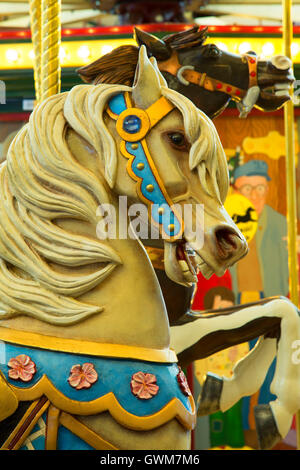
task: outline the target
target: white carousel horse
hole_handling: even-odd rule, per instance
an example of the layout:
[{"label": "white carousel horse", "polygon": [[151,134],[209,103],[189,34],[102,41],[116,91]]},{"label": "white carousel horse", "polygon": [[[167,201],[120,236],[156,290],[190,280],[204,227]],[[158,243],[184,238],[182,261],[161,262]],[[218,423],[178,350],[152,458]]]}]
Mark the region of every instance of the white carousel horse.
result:
[{"label": "white carousel horse", "polygon": [[69,92],[48,98],[34,110],[28,124],[17,135],[0,170],[1,195],[0,200],[0,340],[4,343],[6,360],[1,366],[0,434],[2,449],[23,449],[39,419],[46,420],[46,449],[82,448],[111,449],[189,449],[191,432],[196,418],[194,403],[183,374],[176,365],[176,355],[169,348],[169,324],[160,288],[145,249],[135,236],[124,237],[117,231],[115,238],[99,240],[96,234],[101,219],[99,208],[108,203],[115,209],[119,223],[123,216],[120,212],[119,196],[127,196],[131,204],[141,202],[149,208],[150,221],[165,235],[166,268],[170,276],[179,282],[184,278],[177,250],[184,254],[186,248],[181,237],[182,231],[191,244],[196,245],[197,237],[182,221],[172,205],[190,202],[194,209],[210,193],[206,223],[212,233],[206,241],[212,245],[206,249],[219,272],[226,268],[224,261],[215,250],[214,239],[217,230],[228,235],[232,261],[239,259],[247,250],[245,242],[222,207],[228,185],[226,159],[215,130],[209,119],[185,98],[168,88],[157,67],[148,60],[146,50],[141,48],[137,79],[134,88],[114,85],[76,86]]}]

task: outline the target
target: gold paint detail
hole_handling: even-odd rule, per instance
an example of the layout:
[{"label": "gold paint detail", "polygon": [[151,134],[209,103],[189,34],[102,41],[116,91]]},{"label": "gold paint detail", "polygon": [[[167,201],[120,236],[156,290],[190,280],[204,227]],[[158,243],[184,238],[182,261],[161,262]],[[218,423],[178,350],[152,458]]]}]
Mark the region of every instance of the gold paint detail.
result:
[{"label": "gold paint detail", "polygon": [[163,207],[159,207],[161,208],[158,208],[158,214],[162,215],[163,213],[164,215],[165,209]]},{"label": "gold paint detail", "polygon": [[133,143],[131,146],[132,149],[134,150],[138,149],[138,144],[137,143]]},{"label": "gold paint detail", "polygon": [[150,125],[152,129],[162,118],[163,118],[172,111],[175,107],[168,99],[163,96],[162,96],[154,103],[149,107],[148,107],[146,111],[150,121]]},{"label": "gold paint detail", "polygon": [[42,101],[51,96],[60,92],[61,84],[60,48],[61,40],[61,25],[60,21],[61,7],[59,0],[41,0],[41,94],[40,99]]},{"label": "gold paint detail", "polygon": [[140,170],[143,170],[144,168],[144,163],[141,162],[137,164],[137,168]]},{"label": "gold paint detail", "polygon": [[169,224],[168,227],[169,231],[172,232],[174,231],[175,227],[175,225],[173,224]]},{"label": "gold paint detail", "polygon": [[37,104],[40,100],[41,90],[41,0],[29,0],[30,25],[31,27],[31,36],[32,40],[34,57],[33,64],[34,74],[35,96]]},{"label": "gold paint detail", "polygon": [[0,403],[0,422],[13,414],[16,410],[18,406],[18,401],[16,396],[0,370],[0,398],[1,396]]},{"label": "gold paint detail", "polygon": [[149,184],[146,186],[146,190],[149,192],[153,192],[154,188],[155,187],[151,184]]},{"label": "gold paint detail", "polygon": [[176,354],[172,349],[154,349],[135,346],[114,344],[93,342],[85,340],[81,340],[70,338],[62,338],[49,336],[20,330],[16,330],[3,327],[0,327],[0,340],[15,344],[32,347],[76,354],[85,354],[94,356],[123,358],[140,360],[148,362],[152,362],[173,363],[178,361]]},{"label": "gold paint detail", "polygon": [[50,405],[50,406],[47,413],[47,419],[45,445],[45,450],[56,450],[57,448],[57,442],[58,432],[59,422],[60,410],[52,405]]},{"label": "gold paint detail", "polygon": [[87,443],[92,447],[97,450],[119,450],[107,441],[97,434],[92,430],[69,414],[63,412],[60,417],[60,423],[67,429]]},{"label": "gold paint detail", "polygon": [[[291,99],[284,104],[284,127],[286,143],[286,187],[287,209],[288,248],[289,286],[290,298],[295,306],[299,306],[299,272],[297,246],[297,214],[296,177],[295,164],[296,158],[294,145],[295,139],[294,132],[295,134],[295,120],[294,113],[293,92],[290,88]],[[292,16],[292,0],[282,0],[282,14],[283,34],[282,38],[284,46],[284,54],[292,60],[293,23]],[[300,411],[296,412],[296,425],[297,449],[300,450]]]},{"label": "gold paint detail", "polygon": [[154,429],[176,418],[186,429],[190,430],[194,428],[196,423],[196,412],[195,405],[192,395],[189,399],[192,412],[188,411],[178,398],[174,398],[155,414],[144,416],[145,417],[136,416],[126,411],[120,404],[113,393],[110,392],[99,398],[89,402],[81,402],[70,399],[58,390],[44,374],[41,379],[36,384],[29,388],[25,389],[13,386],[13,389],[20,401],[35,400],[45,395],[55,407],[67,413],[85,416],[94,415],[108,411],[115,420],[124,427],[132,430],[147,431]]},{"label": "gold paint detail", "polygon": [[[285,136],[281,135],[278,131],[270,131],[268,134],[262,137],[246,137],[243,141],[242,146],[244,151],[249,155],[258,153],[267,155],[271,160],[277,160],[281,157],[286,157],[286,141]],[[300,149],[296,132],[294,132],[294,142],[295,162],[296,168],[298,164],[298,153]]]}]

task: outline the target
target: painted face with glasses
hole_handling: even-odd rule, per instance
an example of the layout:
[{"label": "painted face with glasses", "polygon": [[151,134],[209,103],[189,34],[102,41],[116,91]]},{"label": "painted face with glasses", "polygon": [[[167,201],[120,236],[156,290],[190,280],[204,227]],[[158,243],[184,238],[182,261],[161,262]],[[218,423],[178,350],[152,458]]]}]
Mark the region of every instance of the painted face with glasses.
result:
[{"label": "painted face with glasses", "polygon": [[251,176],[241,176],[236,179],[234,186],[235,191],[241,194],[249,199],[252,203],[258,215],[260,215],[263,209],[266,202],[268,190],[268,183],[267,179],[263,176],[259,175],[253,175]]}]

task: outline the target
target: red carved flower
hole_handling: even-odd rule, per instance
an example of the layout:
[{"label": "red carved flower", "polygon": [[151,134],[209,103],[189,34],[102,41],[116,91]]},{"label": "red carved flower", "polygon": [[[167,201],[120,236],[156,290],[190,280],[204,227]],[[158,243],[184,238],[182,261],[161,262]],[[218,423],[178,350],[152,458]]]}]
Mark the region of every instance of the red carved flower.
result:
[{"label": "red carved flower", "polygon": [[131,386],[132,393],[136,396],[141,399],[150,399],[158,393],[160,387],[156,383],[157,380],[155,375],[148,373],[144,373],[140,371],[132,375]]},{"label": "red carved flower", "polygon": [[185,375],[179,366],[179,372],[177,375],[177,380],[181,390],[185,396],[191,396],[191,392]]},{"label": "red carved flower", "polygon": [[8,365],[11,369],[8,372],[8,376],[12,379],[17,380],[19,379],[24,382],[29,382],[33,377],[36,372],[36,368],[35,364],[28,355],[22,354],[8,360]]},{"label": "red carved flower", "polygon": [[71,368],[70,375],[68,379],[70,385],[78,390],[85,388],[90,388],[92,384],[96,382],[98,378],[98,375],[95,369],[93,364],[89,363],[85,363],[82,365],[75,365]]}]

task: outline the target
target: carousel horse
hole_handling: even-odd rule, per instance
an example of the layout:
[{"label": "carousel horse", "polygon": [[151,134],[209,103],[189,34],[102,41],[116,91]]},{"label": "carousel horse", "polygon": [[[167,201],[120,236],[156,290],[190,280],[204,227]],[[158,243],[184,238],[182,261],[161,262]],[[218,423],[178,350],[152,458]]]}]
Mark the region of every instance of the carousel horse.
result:
[{"label": "carousel horse", "polygon": [[[36,435],[46,438],[39,448],[60,449],[189,449],[190,431],[195,423],[195,406],[184,375],[176,363],[176,355],[170,347],[170,329],[164,302],[152,265],[130,222],[130,209],[121,211],[120,199],[146,207],[150,225],[158,229],[164,242],[166,272],[173,281],[184,285],[195,280],[195,270],[200,269],[205,276],[220,274],[247,253],[247,242],[222,206],[229,188],[226,158],[213,123],[185,97],[168,88],[153,59],[147,59],[146,49],[141,47],[135,86],[114,85],[76,86],[71,91],[48,98],[34,110],[27,125],[20,131],[10,146],[7,159],[0,168],[0,210],[2,223],[0,229],[0,319],[1,360],[0,391],[1,449],[34,449]],[[199,318],[202,323],[202,338],[214,351],[219,348],[218,334],[230,341],[231,333],[249,330],[255,322],[269,322],[269,334],[238,366],[232,381],[205,385],[200,407],[229,406],[246,389],[258,384],[270,359],[277,354],[274,391],[278,398],[267,410],[258,407],[259,421],[269,437],[271,431],[284,432],[300,401],[300,371],[289,355],[295,340],[300,337],[300,325],[297,308],[283,298],[258,309],[251,307],[240,313]],[[115,236],[103,238],[102,222],[106,217],[100,208],[104,205],[113,208],[117,217]],[[175,330],[171,343],[179,352],[183,343],[195,341],[185,324],[177,339]],[[204,224],[194,232],[198,204],[204,204]],[[187,224],[183,216],[185,206],[191,206],[192,224]],[[190,258],[195,262],[187,273],[185,267]],[[202,229],[204,244],[196,235]],[[128,236],[121,232],[126,221]]]},{"label": "carousel horse", "polygon": [[[1,343],[0,390],[1,449],[29,449],[37,448],[60,449],[190,449],[190,432],[196,421],[195,405],[184,375],[177,363],[176,354],[169,347],[169,323],[161,291],[149,258],[130,223],[130,207],[138,204],[145,208],[151,226],[157,228],[164,240],[166,273],[176,282],[182,282],[184,275],[180,262],[191,249],[203,273],[213,270],[219,274],[247,253],[247,243],[222,206],[229,188],[226,158],[215,129],[210,120],[185,97],[168,88],[153,59],[149,62],[146,49],[141,47],[135,87],[118,85],[76,86],[71,91],[50,97],[35,108],[27,125],[23,127],[11,143],[6,160],[0,168],[0,210],[2,222],[0,228],[0,336]],[[205,202],[205,249],[178,209],[190,205],[193,224],[198,204]],[[108,206],[116,213],[115,236],[104,237],[99,227],[106,218],[101,208]],[[124,213],[120,206],[120,199],[125,197],[130,206]],[[128,237],[120,231],[128,221]]]},{"label": "carousel horse", "polygon": [[[263,358],[265,346],[261,346],[262,342],[278,337],[282,318],[294,311],[294,307],[285,299],[277,297],[218,311],[194,312],[190,311],[193,287],[188,287],[189,283],[176,284],[166,276],[163,267],[163,250],[149,246],[149,240],[145,240],[147,250],[150,256],[154,253],[152,261],[163,292],[171,327],[171,343],[178,354],[179,362],[183,366],[230,346],[262,336],[255,350],[235,370],[233,377],[230,381],[208,375],[199,400],[198,415],[205,414],[220,410],[225,411],[240,398],[252,394],[260,388],[272,359],[268,358],[268,363],[264,365],[264,371],[258,376],[255,371],[248,381],[250,369],[246,365],[251,363],[256,354]],[[287,91],[294,78],[290,68],[291,64],[290,60],[283,56],[272,57],[271,61],[257,60],[253,54],[242,57],[225,53],[213,45],[203,45],[206,35],[206,29],[198,32],[196,28],[160,40],[135,28],[137,43],[146,45],[148,54],[158,59],[158,65],[170,87],[180,91],[187,96],[199,107],[213,117],[221,113],[231,98],[239,102],[239,107],[242,117],[246,116],[253,106],[269,111],[280,108],[289,97]],[[132,84],[138,49],[132,46],[123,46],[78,71],[85,82],[96,83],[106,82]],[[288,432],[292,414],[288,413],[282,419],[283,412],[278,410],[287,406],[277,401],[269,405],[256,407],[255,412],[260,448],[270,448]],[[243,326],[233,329],[222,326],[231,324],[231,319],[237,315],[259,316],[248,320]],[[210,319],[215,326],[217,321],[222,331],[206,333],[203,329],[204,323],[209,324]],[[228,86],[216,78],[221,70],[226,70],[232,80]],[[186,81],[182,80],[184,72],[191,69],[197,72],[197,77],[202,79],[196,83],[191,79],[193,75],[184,76]],[[180,64],[189,64],[178,69],[178,59],[176,69],[171,65],[180,53]],[[276,376],[271,387],[276,391]],[[232,394],[233,400],[228,397],[228,391]],[[260,94],[255,90],[259,84]],[[160,260],[156,255],[161,251]],[[273,417],[277,412],[277,422]],[[214,75],[213,80],[207,73]],[[238,85],[245,88],[237,88],[237,79]],[[247,374],[247,380],[243,375]]]},{"label": "carousel horse", "polygon": [[[242,117],[246,117],[253,107],[266,111],[273,111],[279,109],[289,98],[289,87],[295,79],[291,69],[292,63],[290,59],[282,55],[276,55],[269,60],[258,58],[254,52],[250,51],[246,54],[239,55],[223,51],[214,44],[205,44],[207,37],[207,28],[200,29],[196,26],[189,29],[160,39],[135,27],[135,36],[138,46],[145,45],[147,49],[148,55],[156,58],[159,69],[170,87],[187,97],[200,109],[212,119],[222,113],[232,99],[236,102]],[[132,85],[138,58],[138,47],[131,45],[119,47],[90,64],[79,68],[78,72],[83,81],[90,83],[112,83]]]}]

